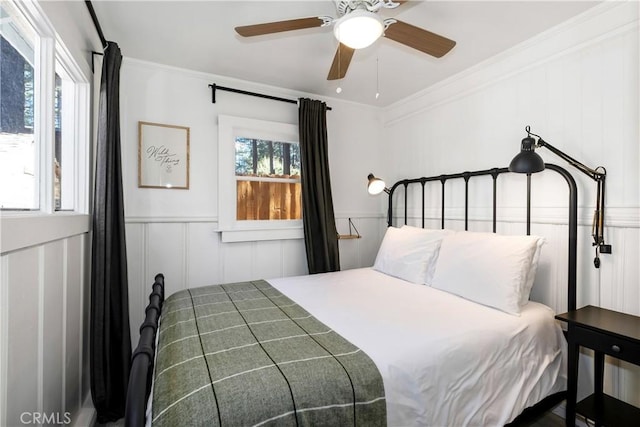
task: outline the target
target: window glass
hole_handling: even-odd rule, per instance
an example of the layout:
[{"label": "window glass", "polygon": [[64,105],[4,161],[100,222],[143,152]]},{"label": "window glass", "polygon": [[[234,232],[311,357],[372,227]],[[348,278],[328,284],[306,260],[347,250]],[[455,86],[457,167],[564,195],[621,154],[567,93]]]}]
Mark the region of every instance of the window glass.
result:
[{"label": "window glass", "polygon": [[295,143],[238,137],[235,140],[235,150],[236,200],[236,220],[242,221],[249,220],[298,220],[302,217],[301,203],[300,156],[299,145]]},{"label": "window glass", "polygon": [[54,117],[54,197],[55,209],[59,211],[62,207],[62,125],[62,79],[56,72],[55,77]]},{"label": "window glass", "polygon": [[35,35],[17,21],[0,5],[0,184],[0,208],[30,210],[39,208],[38,148],[34,136],[34,123],[37,119],[34,107],[35,92],[34,77],[34,45]]},{"label": "window glass", "polygon": [[300,172],[300,158],[299,145],[295,143],[273,141],[258,139],[240,138],[236,138],[235,146],[236,158],[236,176],[254,176],[286,178],[294,176],[299,178]]},{"label": "window glass", "polygon": [[76,148],[76,138],[73,133],[67,130],[74,128],[74,112],[76,108],[73,95],[75,90],[75,83],[60,63],[56,61],[55,74],[54,117],[54,146],[53,157],[54,204],[55,210],[75,210],[76,176],[76,168],[74,152]]}]

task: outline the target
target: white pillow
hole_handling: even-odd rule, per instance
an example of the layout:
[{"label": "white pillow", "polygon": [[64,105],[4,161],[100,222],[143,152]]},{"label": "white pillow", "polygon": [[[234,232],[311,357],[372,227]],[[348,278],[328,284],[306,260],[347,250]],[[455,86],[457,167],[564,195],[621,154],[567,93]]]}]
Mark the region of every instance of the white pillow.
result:
[{"label": "white pillow", "polygon": [[540,256],[541,249],[545,242],[545,240],[543,237],[539,237],[536,245],[536,249],[533,256],[530,268],[527,274],[527,278],[521,295],[520,307],[522,307],[528,303],[531,291],[534,283]]},{"label": "white pillow", "polygon": [[[457,231],[446,229],[429,229],[416,227],[407,225],[403,225],[401,228],[402,231],[412,232],[429,240],[439,239],[441,244],[442,239],[447,235],[455,233]],[[438,256],[440,248],[440,243],[429,261],[429,265],[424,283],[430,286],[434,276]]]},{"label": "white pillow", "polygon": [[519,315],[521,308],[528,299],[527,286],[530,278],[535,278],[535,271],[530,273],[540,237],[534,236],[509,236],[490,233],[458,232],[454,234],[446,236],[442,242],[433,280],[433,287],[455,294],[475,302],[496,308],[510,314]]},{"label": "white pillow", "polygon": [[433,272],[433,265],[437,256],[444,233],[439,230],[425,230],[414,227],[406,227],[400,228],[388,227],[377,255],[373,268],[378,271],[413,283],[420,284],[430,283]]}]

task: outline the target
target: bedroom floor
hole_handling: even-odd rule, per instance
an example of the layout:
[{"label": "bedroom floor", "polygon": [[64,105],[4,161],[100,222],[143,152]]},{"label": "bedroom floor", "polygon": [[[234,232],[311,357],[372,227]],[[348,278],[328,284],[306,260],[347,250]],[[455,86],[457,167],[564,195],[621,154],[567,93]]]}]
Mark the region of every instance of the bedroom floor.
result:
[{"label": "bedroom floor", "polygon": [[521,426],[524,427],[565,427],[565,422],[564,418],[562,418],[551,412],[547,412],[539,418]]},{"label": "bedroom floor", "polygon": [[[527,423],[522,424],[518,427],[565,427],[564,419],[556,415],[551,412],[547,412],[539,418],[531,421]],[[124,427],[124,419],[114,423],[102,424],[96,424],[97,427]]]}]

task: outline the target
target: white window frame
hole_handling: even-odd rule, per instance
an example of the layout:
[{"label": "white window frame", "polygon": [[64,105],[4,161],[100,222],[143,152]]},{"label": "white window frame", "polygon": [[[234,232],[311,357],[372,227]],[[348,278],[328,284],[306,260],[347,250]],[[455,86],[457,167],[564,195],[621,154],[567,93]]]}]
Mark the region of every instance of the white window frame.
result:
[{"label": "white window frame", "polygon": [[[36,173],[39,187],[39,209],[30,211],[0,210],[0,254],[90,231],[89,209],[90,191],[90,147],[91,125],[90,104],[91,78],[75,61],[39,5],[35,2],[5,1],[2,6],[14,15],[19,15],[35,32],[34,97],[34,138],[36,142],[38,169]],[[62,195],[70,200],[71,209],[67,211],[56,211],[54,196],[54,141],[55,129],[54,106],[56,65],[74,84],[65,84],[63,88],[63,109],[64,113],[63,144],[64,155],[70,162],[63,166],[62,173],[71,175],[63,190],[72,192]]]},{"label": "white window frame", "polygon": [[299,133],[297,124],[266,121],[232,116],[220,115],[218,119],[219,182],[218,201],[218,229],[221,233],[223,242],[259,241],[264,240],[295,239],[303,238],[302,220],[237,220],[237,178],[235,174],[235,142],[238,137],[294,143],[299,144]]}]

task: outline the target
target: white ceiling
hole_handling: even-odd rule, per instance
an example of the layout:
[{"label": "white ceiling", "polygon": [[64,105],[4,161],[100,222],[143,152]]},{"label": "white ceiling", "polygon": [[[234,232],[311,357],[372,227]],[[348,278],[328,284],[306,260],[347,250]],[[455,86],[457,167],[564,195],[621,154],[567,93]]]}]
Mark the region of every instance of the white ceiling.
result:
[{"label": "white ceiling", "polygon": [[[117,1],[93,0],[93,5],[106,39],[118,42],[124,56],[218,75],[231,77],[328,97],[335,97],[370,105],[385,106],[391,104],[470,67],[583,12],[600,2],[592,1],[411,1],[392,10],[381,10],[383,17],[393,17],[455,40],[457,44],[451,52],[438,59],[390,40],[382,38],[368,48],[356,51],[345,79],[327,82],[326,77],[337,47],[331,28],[315,28],[249,38],[240,37],[234,30],[236,26],[323,15],[337,16],[333,0],[309,1]],[[339,85],[343,91],[338,95],[335,91]],[[374,98],[377,90],[381,93],[379,99]]]}]

